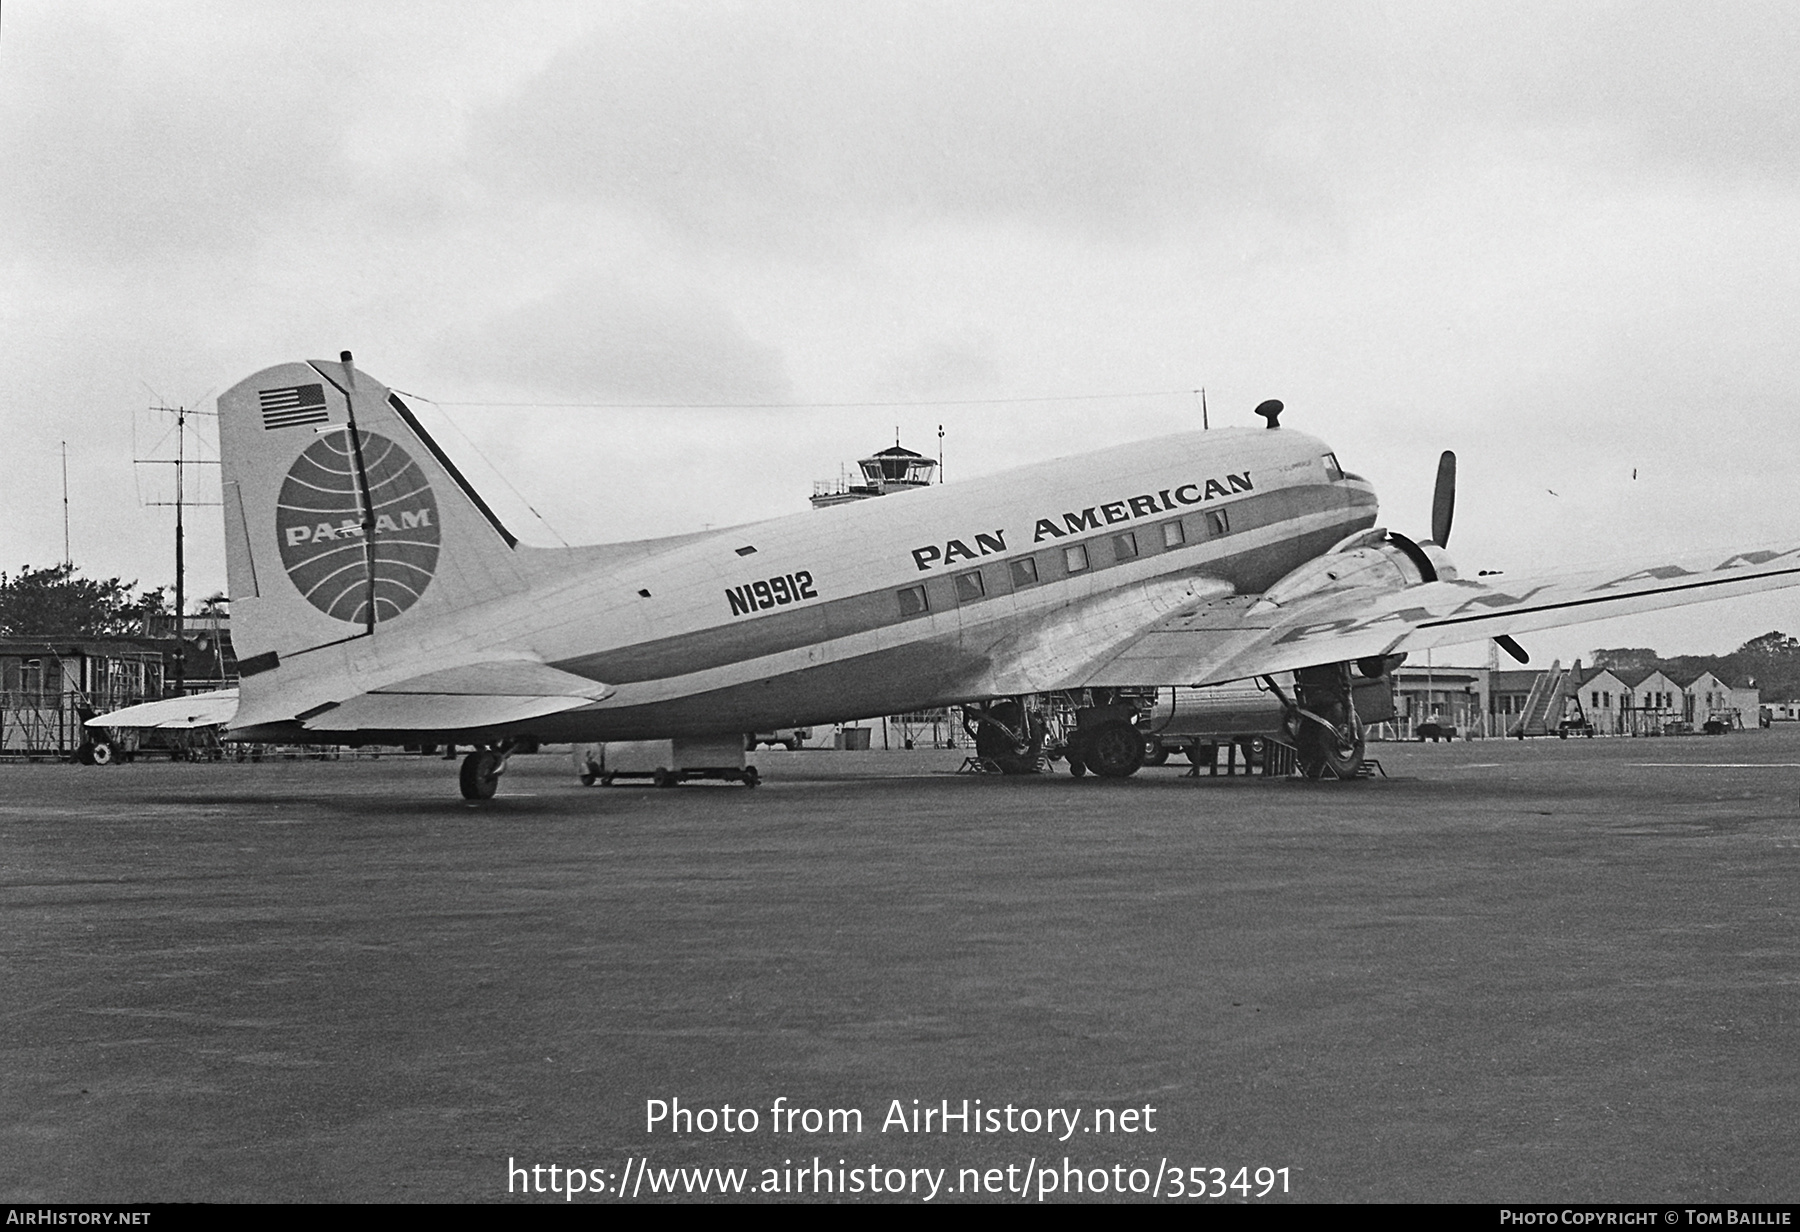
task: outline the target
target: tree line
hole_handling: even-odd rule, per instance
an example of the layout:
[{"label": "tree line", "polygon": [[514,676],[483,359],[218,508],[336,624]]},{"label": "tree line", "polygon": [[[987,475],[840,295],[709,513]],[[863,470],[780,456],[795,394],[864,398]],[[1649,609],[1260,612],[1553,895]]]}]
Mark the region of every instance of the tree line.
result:
[{"label": "tree line", "polygon": [[1708,670],[1735,687],[1753,684],[1760,689],[1763,702],[1800,699],[1800,639],[1775,630],[1751,639],[1729,654],[1713,656],[1685,655],[1665,657],[1650,648],[1634,647],[1596,649],[1592,655],[1592,667],[1612,669],[1616,673],[1642,673],[1659,670],[1676,680],[1688,680]]},{"label": "tree line", "polygon": [[23,565],[15,575],[0,571],[0,635],[45,637],[129,635],[141,632],[146,617],[172,614],[172,605],[165,586],[139,591],[136,582],[114,578],[102,580],[79,577],[75,565],[64,563],[38,569]]}]

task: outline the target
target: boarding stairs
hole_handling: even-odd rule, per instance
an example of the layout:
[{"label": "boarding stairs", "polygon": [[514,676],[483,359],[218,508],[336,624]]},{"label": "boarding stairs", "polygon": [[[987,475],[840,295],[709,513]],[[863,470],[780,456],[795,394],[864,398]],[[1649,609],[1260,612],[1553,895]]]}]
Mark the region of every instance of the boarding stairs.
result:
[{"label": "boarding stairs", "polygon": [[1508,731],[1509,736],[1542,736],[1552,734],[1559,729],[1567,702],[1572,671],[1562,668],[1559,659],[1536,678],[1520,718]]}]

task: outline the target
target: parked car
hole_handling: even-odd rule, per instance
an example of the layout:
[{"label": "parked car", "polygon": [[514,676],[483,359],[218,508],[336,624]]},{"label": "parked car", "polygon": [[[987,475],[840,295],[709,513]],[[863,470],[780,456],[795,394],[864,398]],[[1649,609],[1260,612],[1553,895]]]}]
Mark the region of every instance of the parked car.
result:
[{"label": "parked car", "polygon": [[1418,741],[1423,742],[1428,739],[1435,743],[1440,740],[1453,741],[1457,735],[1457,730],[1453,725],[1445,724],[1434,721],[1418,724],[1413,731]]}]

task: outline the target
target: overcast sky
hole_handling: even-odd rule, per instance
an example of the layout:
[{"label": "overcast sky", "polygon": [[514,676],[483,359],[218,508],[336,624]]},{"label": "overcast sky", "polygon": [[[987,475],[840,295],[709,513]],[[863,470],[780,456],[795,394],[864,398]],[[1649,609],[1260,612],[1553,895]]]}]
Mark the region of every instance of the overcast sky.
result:
[{"label": "overcast sky", "polygon": [[[932,453],[941,422],[951,482],[976,482],[1011,465],[1199,426],[1191,389],[1205,385],[1214,424],[1250,424],[1257,401],[1284,398],[1287,425],[1322,436],[1383,494],[1383,522],[1424,538],[1436,453],[1458,450],[1462,479],[1453,553],[1467,570],[1573,565],[1646,551],[1800,540],[1800,72],[1800,5],[1756,4],[591,4],[223,4],[9,0],[0,19],[0,444],[6,458],[0,568],[52,564],[63,554],[59,442],[68,441],[73,556],[89,575],[170,581],[173,531],[165,467],[141,468],[169,425],[144,412],[157,399],[194,406],[267,364],[349,351],[377,379],[439,403],[430,420],[523,537],[580,542],[681,532],[803,510],[814,481],[893,439]],[[1773,627],[1800,634],[1800,600],[1776,596],[1525,637],[1538,659],[1621,643],[1718,653]],[[190,519],[190,596],[225,587],[216,510]],[[791,404],[757,409],[667,409],[694,403]],[[639,403],[640,409],[504,405]]]}]

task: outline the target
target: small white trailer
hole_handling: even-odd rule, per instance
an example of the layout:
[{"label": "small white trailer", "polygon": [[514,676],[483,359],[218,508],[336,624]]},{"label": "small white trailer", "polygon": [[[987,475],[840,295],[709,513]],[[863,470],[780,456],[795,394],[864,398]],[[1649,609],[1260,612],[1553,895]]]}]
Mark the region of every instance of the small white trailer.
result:
[{"label": "small white trailer", "polygon": [[757,768],[746,764],[744,737],[739,735],[636,741],[618,741],[595,744],[575,744],[573,756],[576,773],[583,785],[609,785],[620,778],[648,778],[658,787],[672,787],[689,779],[715,779],[741,783],[753,788],[760,782]]}]

